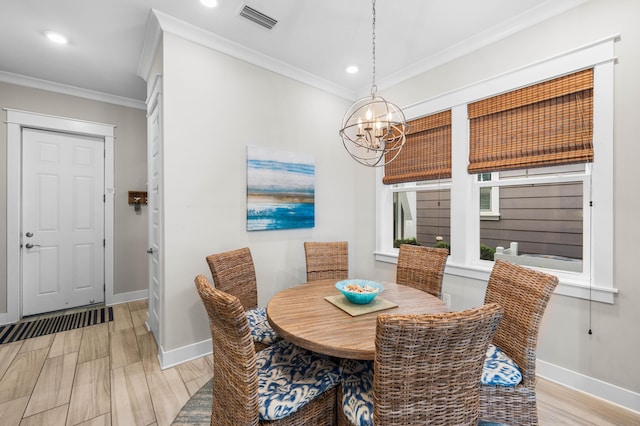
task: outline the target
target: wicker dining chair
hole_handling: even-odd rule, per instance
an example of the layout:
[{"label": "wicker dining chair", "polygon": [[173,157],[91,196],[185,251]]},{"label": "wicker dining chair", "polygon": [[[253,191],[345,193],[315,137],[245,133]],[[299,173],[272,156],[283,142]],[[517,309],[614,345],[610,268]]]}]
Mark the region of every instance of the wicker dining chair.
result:
[{"label": "wicker dining chair", "polygon": [[345,240],[338,242],[304,242],[307,282],[318,280],[329,279],[335,279],[342,280],[348,278],[348,244]]},{"label": "wicker dining chair", "polygon": [[441,297],[441,293],[444,270],[448,254],[448,250],[444,248],[435,248],[405,244],[401,244],[399,250],[396,274],[396,282],[399,284],[407,285],[429,293],[437,297]]},{"label": "wicker dining chair", "polygon": [[504,316],[491,342],[509,357],[517,366],[522,376],[521,382],[515,386],[481,385],[480,414],[482,419],[497,422],[516,425],[538,425],[536,394],[536,377],[535,372],[537,343],[540,323],[551,295],[558,283],[558,277],[500,260],[496,260],[489,279],[485,297],[485,303],[496,303],[504,308]]},{"label": "wicker dining chair", "polygon": [[211,425],[289,425],[293,426],[306,425],[331,426],[336,423],[336,394],[340,376],[340,369],[338,365],[326,357],[322,357],[283,340],[279,341],[259,352],[255,352],[248,322],[239,299],[210,285],[206,277],[199,275],[195,279],[196,288],[208,314],[213,348],[213,392]]},{"label": "wicker dining chair", "polygon": [[342,364],[343,372],[343,381],[339,391],[338,425],[345,425],[477,425],[479,418],[480,379],[487,348],[502,316],[502,308],[496,304],[489,304],[464,311],[421,315],[380,314],[377,320],[375,357],[373,363],[369,361],[344,360]]},{"label": "wicker dining chair", "polygon": [[238,298],[247,313],[254,339],[256,351],[262,350],[279,339],[276,332],[272,329],[267,320],[265,308],[258,308],[257,291],[257,283],[254,265],[249,247],[210,255],[205,258],[210,269],[215,287]]}]

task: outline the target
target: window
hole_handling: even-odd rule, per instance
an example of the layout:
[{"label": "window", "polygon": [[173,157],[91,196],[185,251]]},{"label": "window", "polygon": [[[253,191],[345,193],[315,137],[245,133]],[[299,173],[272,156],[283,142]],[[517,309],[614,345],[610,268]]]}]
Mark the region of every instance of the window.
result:
[{"label": "window", "polygon": [[394,211],[393,218],[394,227],[393,238],[393,247],[398,248],[401,243],[415,244],[432,247],[449,247],[450,235],[450,184],[446,182],[423,182],[419,183],[397,184],[392,187]]},{"label": "window", "polygon": [[[449,189],[443,187],[443,180],[450,182],[451,170],[451,111],[447,110],[409,121],[410,130],[403,149],[393,162],[385,166],[384,183],[388,185],[393,196],[393,214],[392,218],[393,228],[393,248],[397,248],[403,243],[422,245],[433,247],[440,246],[448,247],[449,235]],[[388,246],[390,242],[388,240],[383,243]]]},{"label": "window", "polygon": [[[563,164],[580,165],[584,171],[584,164],[593,162],[593,69],[589,68],[467,104],[470,123],[470,139],[469,172],[477,172],[479,182],[490,180],[492,174],[500,172],[516,183],[502,187],[503,216],[493,223],[480,225],[481,260],[500,258],[523,265],[582,272],[583,246],[583,222],[582,217],[583,187],[580,180],[583,174],[572,181],[563,180]],[[480,212],[482,216],[483,198],[498,190],[497,186],[479,186]],[[506,242],[509,248],[502,249]]]},{"label": "window", "polygon": [[[480,195],[480,199],[479,203],[480,207],[480,220],[499,220],[500,216],[500,200],[499,187],[481,186],[479,188]],[[499,178],[499,173],[478,173],[478,182],[486,182],[497,181]]]},{"label": "window", "polygon": [[[419,180],[397,184],[383,184],[383,170],[378,170],[376,222],[376,260],[395,263],[398,252],[393,250],[394,235],[407,235],[408,227],[418,237],[423,221],[440,221],[440,231],[427,231],[424,238],[447,237],[451,252],[445,271],[449,274],[483,280],[487,280],[494,263],[486,259],[485,248],[502,247],[500,255],[510,255],[517,250],[520,263],[550,271],[560,278],[556,293],[610,303],[614,302],[612,238],[613,228],[613,96],[614,37],[540,63],[444,94],[405,109],[406,117],[422,117],[451,105],[451,178],[436,180]],[[563,111],[568,100],[576,107],[566,112],[560,126],[570,128],[568,142],[579,147],[579,155],[567,158],[565,147],[549,156],[550,143],[561,139],[548,134],[554,129],[540,129],[538,125],[516,128],[531,122],[528,117],[511,129],[517,133],[528,132],[533,141],[528,148],[535,159],[533,165],[512,156],[494,148],[509,141],[509,130],[500,136],[500,142],[487,139],[474,146],[475,130],[469,105],[512,92],[526,93],[526,88],[541,83],[556,84],[558,79],[571,74],[588,74],[586,85],[593,88],[573,90],[552,99],[538,99],[543,103],[535,107],[527,105],[516,111],[498,111],[501,120],[515,114],[543,114],[554,109]],[[441,203],[445,198],[448,215],[434,215],[433,196],[439,193]],[[480,119],[488,126],[501,125],[491,117]],[[424,197],[428,207],[423,213],[418,206],[420,197]],[[585,134],[584,121],[594,124]],[[592,102],[592,113],[583,108]],[[409,216],[405,207],[414,205]],[[549,157],[564,159],[550,163]],[[397,216],[399,204],[404,216]]]},{"label": "window", "polygon": [[[584,249],[588,247],[583,244],[584,213],[585,205],[584,193],[588,194],[590,167],[584,164],[567,166],[559,166],[502,172],[499,184],[490,180],[479,184],[481,195],[484,188],[496,192],[499,188],[503,207],[499,221],[480,221],[480,241],[485,251],[493,251],[487,260],[500,259],[529,266],[583,273]],[[481,249],[480,258],[485,258]]]}]

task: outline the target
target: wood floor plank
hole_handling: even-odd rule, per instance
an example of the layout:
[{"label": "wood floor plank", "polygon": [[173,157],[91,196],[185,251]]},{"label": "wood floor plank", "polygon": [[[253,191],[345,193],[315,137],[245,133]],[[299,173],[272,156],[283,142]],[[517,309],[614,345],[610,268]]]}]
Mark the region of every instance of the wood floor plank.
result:
[{"label": "wood floor plank", "polygon": [[616,406],[605,401],[547,380],[541,379],[537,385],[537,396],[541,422],[544,418],[545,424],[587,425],[606,426],[631,425],[640,425],[640,414]]},{"label": "wood floor plank", "polygon": [[19,353],[22,353],[44,348],[49,348],[54,338],[55,334],[48,334],[50,335],[41,336],[25,340],[22,346],[19,351]]},{"label": "wood floor plank", "polygon": [[109,339],[108,324],[104,323],[98,325],[82,328],[82,336],[78,359],[78,364],[93,360],[108,357],[110,353],[109,348]]},{"label": "wood floor plank", "polygon": [[68,354],[52,358],[48,358],[45,362],[34,389],[25,413],[25,417],[49,410],[59,406],[68,404],[69,402],[74,379],[78,354],[76,351]]},{"label": "wood floor plank", "polygon": [[131,315],[134,328],[136,335],[141,335],[145,334],[149,331],[146,324],[147,316],[147,310],[134,310],[136,311],[131,311]]},{"label": "wood floor plank", "polygon": [[2,424],[11,425],[18,425],[22,419],[24,411],[29,400],[29,395],[20,398],[14,399],[0,404],[0,419],[2,419]]},{"label": "wood floor plank", "polygon": [[49,358],[52,358],[79,351],[83,330],[80,328],[77,329],[56,333],[48,355]]},{"label": "wood floor plank", "polygon": [[0,378],[2,378],[20,349],[23,343],[22,341],[5,344],[0,345]]},{"label": "wood floor plank", "polygon": [[203,376],[199,377],[187,382],[185,382],[185,384],[190,395],[192,396],[206,383],[213,377],[213,374],[205,376]]},{"label": "wood floor plank", "polygon": [[73,387],[70,402],[67,424],[74,425],[110,412],[110,405],[111,401],[110,380],[109,357],[105,357],[83,363],[78,365],[76,371],[76,376]]},{"label": "wood floor plank", "polygon": [[147,378],[156,416],[158,426],[170,425],[173,420],[190,397],[190,395],[184,384],[178,371],[174,368],[154,372],[147,374]]},{"label": "wood floor plank", "polygon": [[176,366],[182,378],[185,383],[205,376],[211,377],[213,373],[213,369],[204,356],[196,359],[180,364]]},{"label": "wood floor plank", "polygon": [[126,304],[121,304],[113,306],[114,321],[109,322],[109,331],[112,332],[118,331],[126,329],[133,328],[133,324],[129,308]]},{"label": "wood floor plank", "polygon": [[151,374],[153,372],[160,372],[161,370],[157,354],[158,354],[156,342],[151,333],[136,336],[144,368],[147,375]]},{"label": "wood floor plank", "polygon": [[111,371],[111,407],[113,414],[112,418],[114,426],[148,425],[156,420],[142,362],[137,362]]},{"label": "wood floor plank", "polygon": [[135,332],[133,328],[130,328],[121,330],[110,332],[110,346],[111,368],[114,369],[141,361],[141,357],[139,351]]},{"label": "wood floor plank", "polygon": [[68,408],[68,403],[37,414],[24,418],[20,424],[20,426],[65,426]]},{"label": "wood floor plank", "polygon": [[146,313],[148,306],[147,300],[145,299],[140,299],[142,300],[131,301],[133,302],[128,302],[127,305],[131,313],[132,312],[142,310]]},{"label": "wood floor plank", "polygon": [[49,347],[45,347],[27,352],[18,353],[0,381],[0,402],[4,402],[19,398],[31,394],[43,365],[47,355]]},{"label": "wood floor plank", "polygon": [[83,422],[76,426],[111,426],[111,415],[110,413],[106,413],[106,414],[96,417],[85,422]]}]

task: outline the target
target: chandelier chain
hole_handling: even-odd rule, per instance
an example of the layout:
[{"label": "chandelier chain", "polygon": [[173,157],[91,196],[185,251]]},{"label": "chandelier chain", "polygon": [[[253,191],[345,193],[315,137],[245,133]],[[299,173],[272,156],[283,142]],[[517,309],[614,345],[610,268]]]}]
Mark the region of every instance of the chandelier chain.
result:
[{"label": "chandelier chain", "polygon": [[376,20],[376,10],[375,6],[376,4],[376,0],[372,0],[372,60],[372,80],[371,95],[374,96],[377,91],[376,80],[376,36],[375,32]]}]

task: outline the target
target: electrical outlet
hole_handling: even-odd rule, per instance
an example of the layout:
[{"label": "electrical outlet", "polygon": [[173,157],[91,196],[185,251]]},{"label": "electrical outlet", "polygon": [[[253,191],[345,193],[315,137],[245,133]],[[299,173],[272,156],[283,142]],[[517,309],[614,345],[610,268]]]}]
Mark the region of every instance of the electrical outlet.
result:
[{"label": "electrical outlet", "polygon": [[450,294],[444,294],[443,292],[442,296],[442,300],[446,305],[449,308],[451,308],[451,298]]}]

